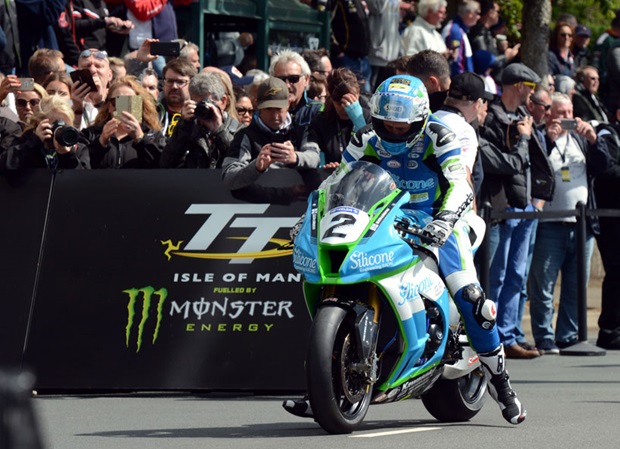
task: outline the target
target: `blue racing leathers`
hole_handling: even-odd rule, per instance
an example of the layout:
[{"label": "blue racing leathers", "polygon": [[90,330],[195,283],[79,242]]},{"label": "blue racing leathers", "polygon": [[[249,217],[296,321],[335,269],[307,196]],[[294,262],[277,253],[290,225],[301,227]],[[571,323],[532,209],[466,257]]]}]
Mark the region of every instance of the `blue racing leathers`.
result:
[{"label": "blue racing leathers", "polygon": [[473,252],[469,235],[469,226],[464,215],[475,215],[471,208],[474,195],[467,178],[466,166],[461,159],[461,152],[457,136],[444,124],[430,114],[422,137],[408,151],[398,155],[393,155],[385,150],[380,139],[370,125],[359,130],[343,153],[341,165],[332,176],[340,176],[348,171],[350,164],[361,159],[377,163],[391,174],[400,189],[408,191],[412,197],[406,208],[425,211],[434,218],[450,222],[454,229],[448,239],[439,249],[439,268],[446,281],[447,286],[464,320],[466,331],[475,350],[480,353],[490,352],[499,346],[499,339],[495,324],[495,303],[486,299],[479,284],[473,260]]}]

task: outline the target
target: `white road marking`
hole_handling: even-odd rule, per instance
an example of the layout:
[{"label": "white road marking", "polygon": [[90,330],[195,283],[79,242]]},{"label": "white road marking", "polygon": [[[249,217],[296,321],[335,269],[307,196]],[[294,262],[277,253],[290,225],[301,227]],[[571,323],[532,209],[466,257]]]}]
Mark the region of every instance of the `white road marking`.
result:
[{"label": "white road marking", "polygon": [[427,428],[421,428],[405,429],[390,431],[380,432],[365,434],[351,435],[350,438],[369,438],[387,436],[401,434],[418,432],[434,430],[442,430],[438,427],[429,427]]}]

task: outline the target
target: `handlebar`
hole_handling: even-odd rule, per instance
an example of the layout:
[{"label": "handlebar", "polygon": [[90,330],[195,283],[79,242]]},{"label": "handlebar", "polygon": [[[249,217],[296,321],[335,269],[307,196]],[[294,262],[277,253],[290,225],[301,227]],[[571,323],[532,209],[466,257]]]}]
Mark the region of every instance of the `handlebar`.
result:
[{"label": "handlebar", "polygon": [[[423,228],[406,217],[399,217],[394,223],[394,227],[401,237],[404,240],[411,245],[418,247],[422,245],[430,245],[434,243],[433,239],[424,233]],[[418,241],[417,241],[407,236],[412,235],[418,238]]]}]

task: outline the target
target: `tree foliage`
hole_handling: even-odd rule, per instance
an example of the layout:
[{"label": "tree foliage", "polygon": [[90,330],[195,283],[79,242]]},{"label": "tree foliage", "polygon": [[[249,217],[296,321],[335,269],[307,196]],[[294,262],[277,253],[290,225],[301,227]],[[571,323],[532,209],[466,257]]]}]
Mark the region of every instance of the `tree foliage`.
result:
[{"label": "tree foliage", "polygon": [[[560,13],[569,13],[574,15],[580,23],[585,25],[592,30],[593,41],[608,28],[613,18],[615,9],[620,8],[620,5],[617,0],[552,0],[552,12],[550,28],[553,28],[555,19]],[[508,35],[509,39],[513,42],[520,41],[522,36],[523,6],[523,0],[496,0],[501,8],[501,17],[506,20]]]}]

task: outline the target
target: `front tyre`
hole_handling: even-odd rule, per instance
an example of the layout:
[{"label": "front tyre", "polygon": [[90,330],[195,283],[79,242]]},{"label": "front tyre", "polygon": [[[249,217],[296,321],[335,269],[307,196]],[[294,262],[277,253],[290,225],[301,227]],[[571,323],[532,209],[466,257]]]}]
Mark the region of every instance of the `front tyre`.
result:
[{"label": "front tyre", "polygon": [[460,422],[467,421],[474,417],[481,409],[485,401],[485,395],[487,384],[482,368],[478,368],[464,376],[456,379],[441,379],[436,382],[431,389],[423,394],[421,398],[424,405],[428,412],[439,421],[446,422]]},{"label": "front tyre", "polygon": [[357,355],[355,332],[352,318],[347,318],[347,311],[339,307],[321,307],[314,318],[310,334],[306,366],[307,384],[310,402],[315,419],[323,429],[332,434],[344,434],[353,432],[363,421],[371,401],[372,386],[359,371],[360,361]]}]

